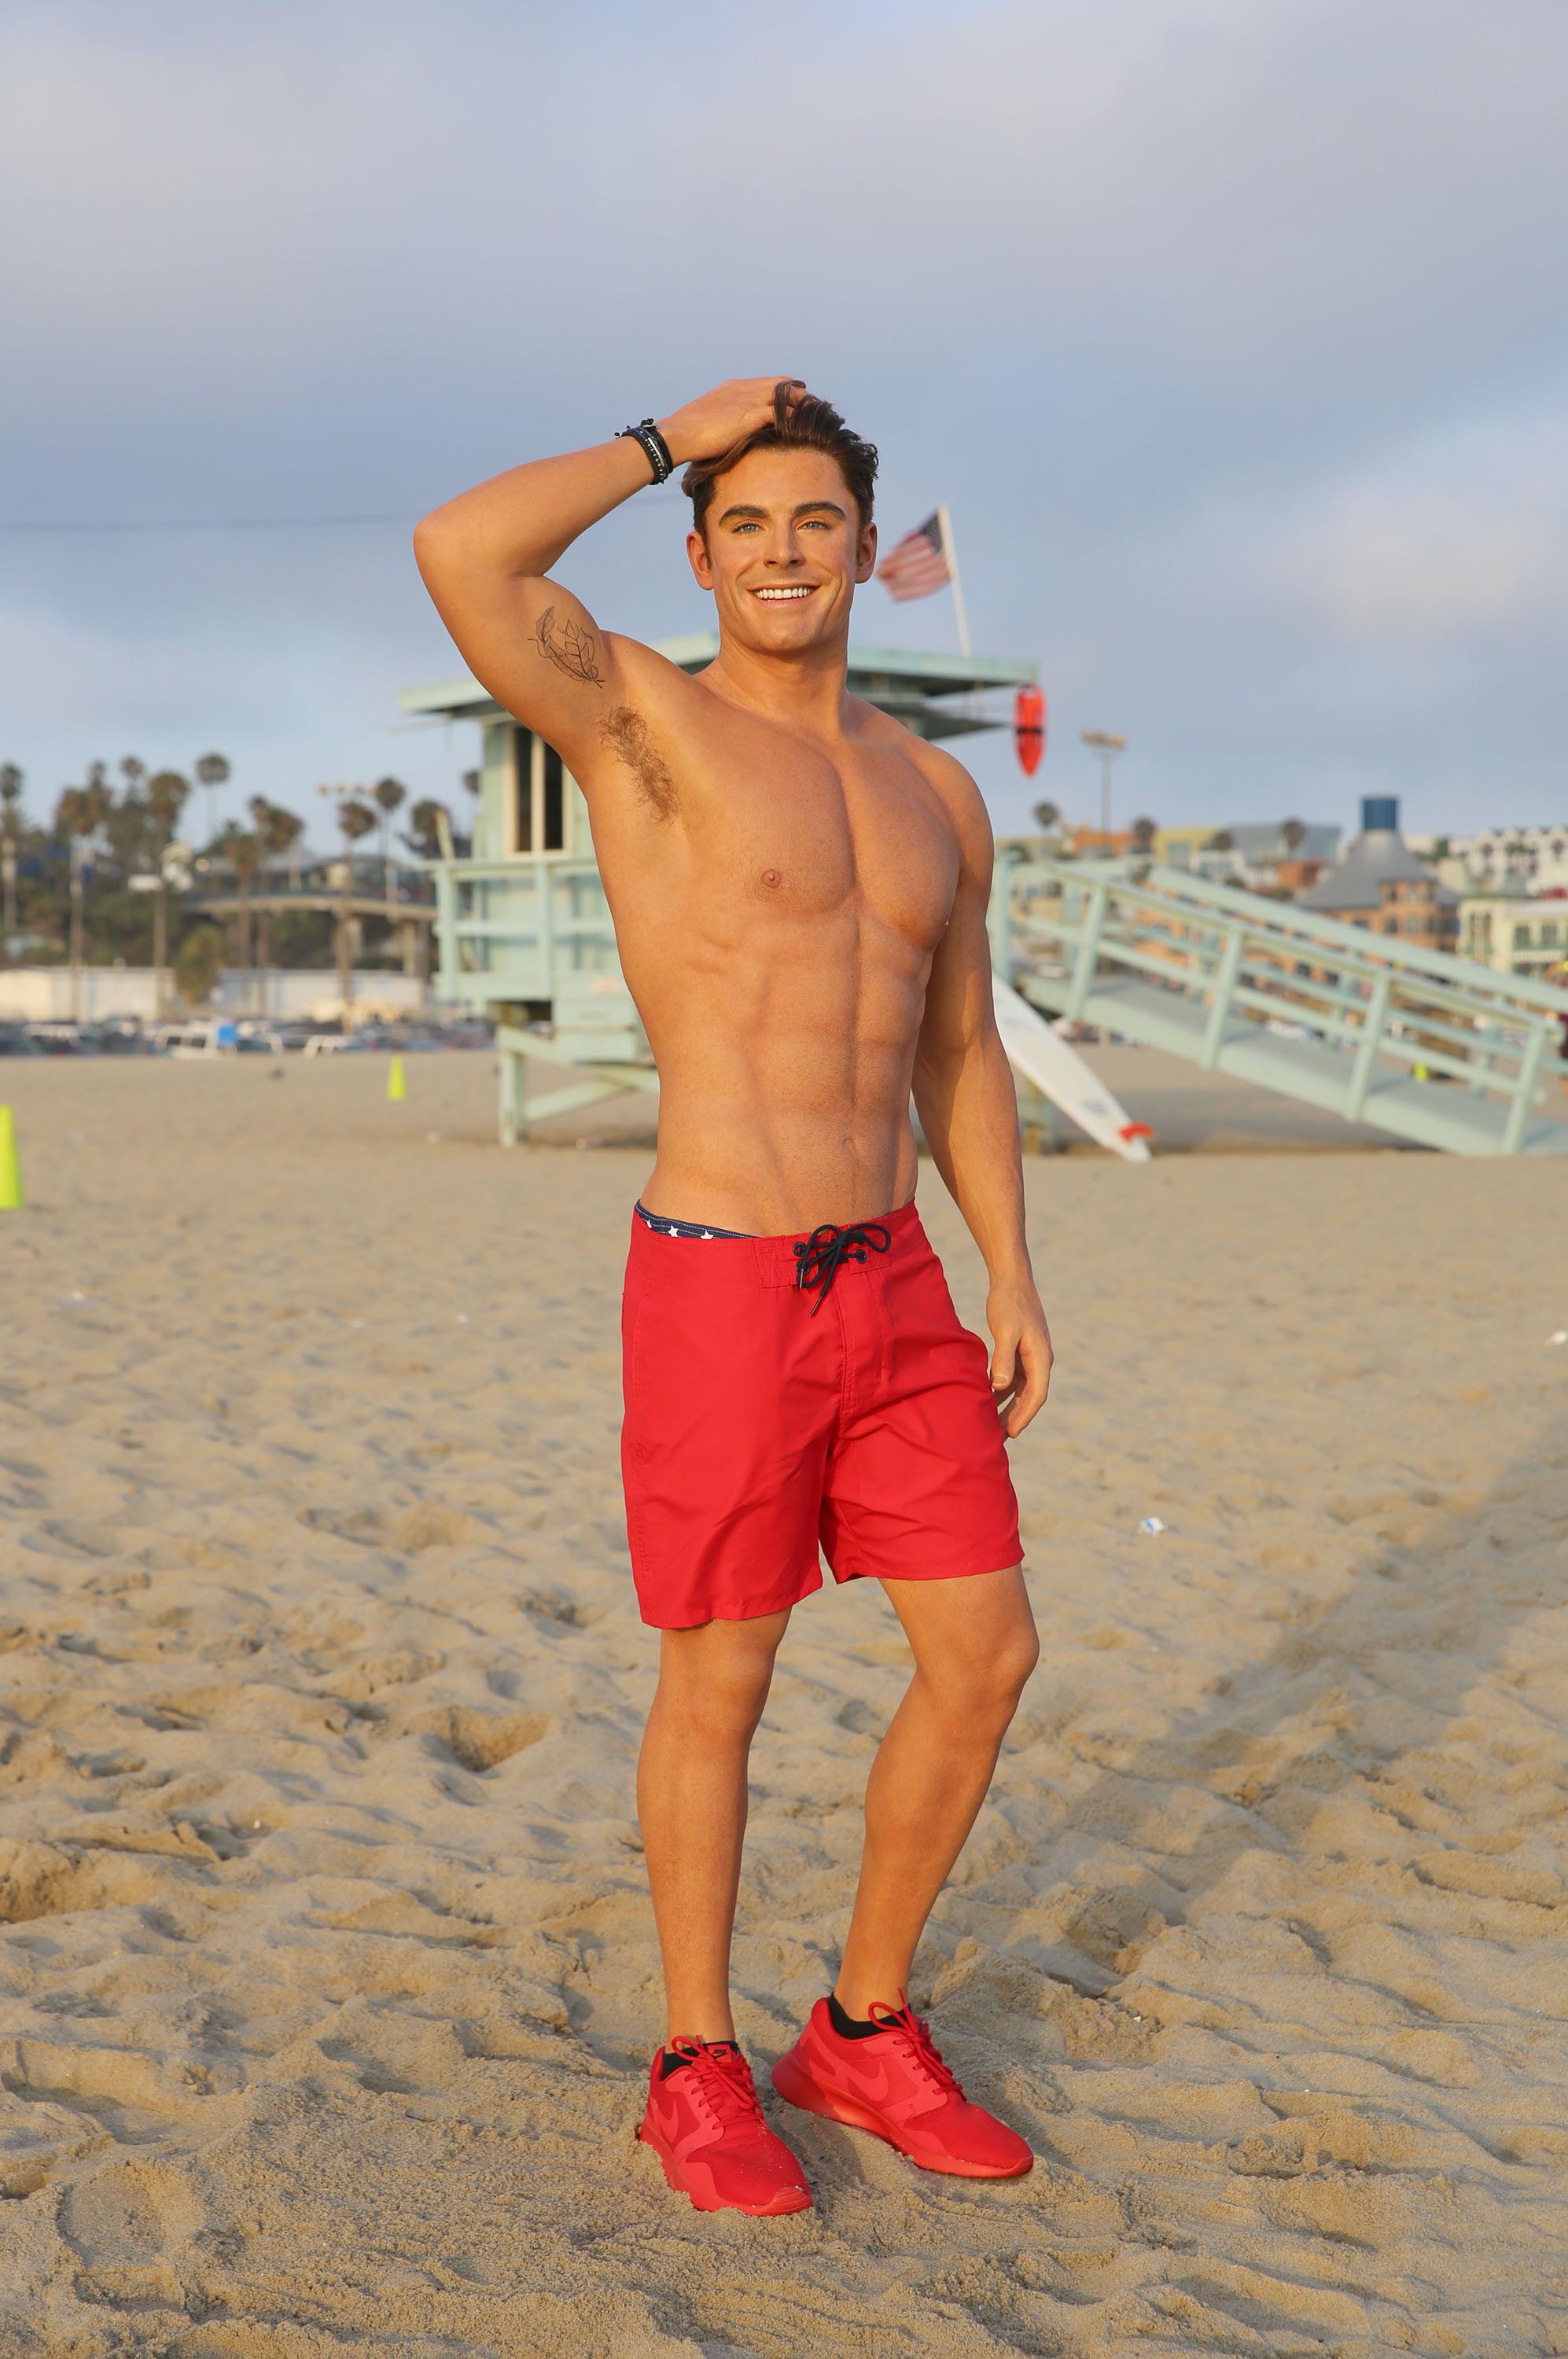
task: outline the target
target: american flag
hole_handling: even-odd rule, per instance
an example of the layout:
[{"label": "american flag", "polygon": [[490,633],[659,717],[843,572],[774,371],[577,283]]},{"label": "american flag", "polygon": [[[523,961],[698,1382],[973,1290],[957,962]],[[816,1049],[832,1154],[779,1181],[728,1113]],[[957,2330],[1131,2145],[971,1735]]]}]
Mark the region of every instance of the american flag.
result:
[{"label": "american flag", "polygon": [[900,602],[925,597],[946,586],[951,578],[939,509],[913,530],[903,537],[880,562],[876,571],[891,596]]}]

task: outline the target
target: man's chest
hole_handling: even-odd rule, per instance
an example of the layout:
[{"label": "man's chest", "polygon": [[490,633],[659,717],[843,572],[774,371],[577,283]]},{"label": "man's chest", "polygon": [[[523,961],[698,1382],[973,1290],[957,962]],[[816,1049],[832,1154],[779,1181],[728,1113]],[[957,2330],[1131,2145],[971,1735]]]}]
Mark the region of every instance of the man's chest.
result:
[{"label": "man's chest", "polygon": [[718,914],[728,908],[741,923],[786,925],[845,917],[878,923],[925,951],[933,949],[946,925],[957,884],[958,849],[953,823],[917,768],[894,747],[852,747],[830,756],[809,744],[782,750],[766,739],[739,760],[704,761],[690,816],[694,884]]}]

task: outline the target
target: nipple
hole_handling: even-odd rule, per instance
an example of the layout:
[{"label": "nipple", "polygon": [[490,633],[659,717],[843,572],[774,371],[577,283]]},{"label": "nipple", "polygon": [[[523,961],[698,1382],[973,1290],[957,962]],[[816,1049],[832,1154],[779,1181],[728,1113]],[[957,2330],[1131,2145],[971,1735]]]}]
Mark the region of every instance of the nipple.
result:
[{"label": "nipple", "polygon": [[762,882],[769,887],[777,887],[781,882],[781,872],[775,868],[769,867],[763,872]]}]

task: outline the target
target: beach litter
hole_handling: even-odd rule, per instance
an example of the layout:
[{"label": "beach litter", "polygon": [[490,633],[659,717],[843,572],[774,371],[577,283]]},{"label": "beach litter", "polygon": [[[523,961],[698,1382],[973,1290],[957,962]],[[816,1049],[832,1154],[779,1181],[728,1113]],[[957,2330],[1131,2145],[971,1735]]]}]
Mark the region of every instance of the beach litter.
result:
[{"label": "beach litter", "polygon": [[1168,1530],[1169,1527],[1157,1516],[1150,1515],[1142,1519],[1137,1528],[1140,1534],[1158,1535]]}]

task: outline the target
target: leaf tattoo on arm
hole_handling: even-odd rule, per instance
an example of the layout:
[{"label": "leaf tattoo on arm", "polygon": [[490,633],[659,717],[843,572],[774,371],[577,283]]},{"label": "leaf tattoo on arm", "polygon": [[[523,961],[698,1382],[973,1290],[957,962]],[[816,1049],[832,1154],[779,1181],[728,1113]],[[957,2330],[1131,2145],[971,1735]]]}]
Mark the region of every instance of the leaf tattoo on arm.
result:
[{"label": "leaf tattoo on arm", "polygon": [[604,680],[595,662],[597,641],[593,634],[581,629],[570,615],[557,629],[554,605],[545,608],[536,626],[535,637],[540,653],[568,678],[602,687]]}]

